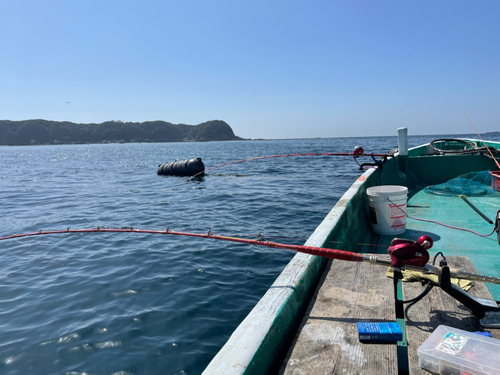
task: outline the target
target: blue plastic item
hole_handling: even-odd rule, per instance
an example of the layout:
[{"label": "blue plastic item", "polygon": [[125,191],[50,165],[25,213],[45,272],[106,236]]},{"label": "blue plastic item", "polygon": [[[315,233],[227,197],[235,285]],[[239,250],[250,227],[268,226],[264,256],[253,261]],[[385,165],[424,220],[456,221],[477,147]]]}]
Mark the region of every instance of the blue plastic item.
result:
[{"label": "blue plastic item", "polygon": [[402,331],[398,323],[394,322],[356,322],[360,341],[387,341],[396,342],[402,340]]}]

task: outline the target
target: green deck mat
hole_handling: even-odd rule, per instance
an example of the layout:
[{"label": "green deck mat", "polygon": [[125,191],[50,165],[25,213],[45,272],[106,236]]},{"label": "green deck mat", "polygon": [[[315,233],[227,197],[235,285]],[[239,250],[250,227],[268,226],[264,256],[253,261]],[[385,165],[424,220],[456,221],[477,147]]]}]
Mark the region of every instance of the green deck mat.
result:
[{"label": "green deck mat", "polygon": [[[434,241],[434,245],[429,251],[431,258],[439,251],[443,252],[445,256],[464,256],[469,257],[479,274],[500,277],[500,245],[497,240],[496,231],[490,237],[481,237],[469,232],[453,229],[434,223],[418,221],[407,217],[407,232],[399,237],[415,239],[422,235],[429,235]],[[422,189],[410,198],[407,210],[408,216],[420,219],[430,220],[451,226],[468,229],[481,234],[488,234],[493,231],[494,225],[487,222],[458,196],[444,196],[427,193]],[[495,194],[476,197],[468,197],[469,201],[494,222],[496,213],[500,208],[500,192]],[[500,285],[486,283],[489,290],[495,300],[500,300]]]}]

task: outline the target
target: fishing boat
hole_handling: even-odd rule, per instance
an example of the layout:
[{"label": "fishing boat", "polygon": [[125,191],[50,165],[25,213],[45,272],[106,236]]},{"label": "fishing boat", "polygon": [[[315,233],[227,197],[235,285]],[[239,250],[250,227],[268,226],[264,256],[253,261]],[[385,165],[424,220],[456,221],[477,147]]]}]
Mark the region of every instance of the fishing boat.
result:
[{"label": "fishing boat", "polygon": [[[425,289],[421,283],[402,283],[386,276],[387,267],[378,267],[365,263],[350,263],[302,253],[297,253],[260,301],[233,333],[227,342],[206,368],[203,374],[249,374],[282,373],[286,374],[329,373],[427,373],[418,366],[417,349],[439,324],[443,323],[465,329],[481,328],[479,316],[483,316],[447,293],[441,294],[445,288],[435,288],[410,308],[403,306],[400,300],[407,297],[412,287],[416,294]],[[421,246],[425,253],[427,249],[430,256],[427,265],[441,251],[452,266],[454,261],[478,274],[500,278],[500,247],[496,224],[500,207],[498,179],[500,143],[471,139],[444,139],[408,149],[406,127],[398,130],[398,150],[361,168],[368,168],[345,193],[306,242],[305,246],[336,249],[358,253],[366,260],[373,256],[391,264],[387,254],[395,237],[404,238],[417,247],[423,244],[417,240],[425,235],[434,246]],[[358,341],[355,321],[385,321],[396,320],[403,330],[403,339],[392,345],[371,345]],[[376,208],[372,207],[368,194],[371,188],[384,186],[401,187],[408,192],[401,204],[389,200],[389,228],[376,232]],[[488,297],[493,307],[500,298],[500,285],[477,282],[470,293]],[[478,191],[460,190],[475,185],[478,174],[488,179],[479,183]],[[500,338],[500,329],[491,329],[493,337]],[[317,305],[323,300],[323,309]]]}]

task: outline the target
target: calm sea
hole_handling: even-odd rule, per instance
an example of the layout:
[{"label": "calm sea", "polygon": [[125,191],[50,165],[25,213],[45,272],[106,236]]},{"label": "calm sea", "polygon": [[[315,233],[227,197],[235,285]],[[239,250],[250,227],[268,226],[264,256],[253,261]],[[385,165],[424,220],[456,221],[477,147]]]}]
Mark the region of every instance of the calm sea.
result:
[{"label": "calm sea", "polygon": [[[0,303],[0,374],[199,374],[269,287],[294,254],[286,251],[196,238],[124,233],[88,233],[47,235],[0,241],[2,263]],[[207,168],[236,160],[277,154],[323,152],[351,152],[357,144],[368,152],[385,152],[397,147],[396,137],[370,137],[233,142],[79,145],[0,147],[0,200],[2,211],[0,218],[0,237],[25,232],[103,227],[122,227],[199,232],[211,231],[220,234],[256,237],[258,232],[274,241],[302,244],[361,172],[351,157],[305,156],[250,161],[215,169],[202,179],[189,181],[185,178],[156,176],[157,165],[169,161],[201,157]],[[410,145],[414,146],[440,137],[410,136]]]}]

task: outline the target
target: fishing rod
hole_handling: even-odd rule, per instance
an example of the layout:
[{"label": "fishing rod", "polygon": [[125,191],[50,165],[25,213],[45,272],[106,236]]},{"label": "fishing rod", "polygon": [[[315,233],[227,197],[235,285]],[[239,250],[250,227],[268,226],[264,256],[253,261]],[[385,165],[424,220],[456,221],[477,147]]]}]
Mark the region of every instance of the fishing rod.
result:
[{"label": "fishing rod", "polygon": [[287,157],[302,156],[353,156],[355,159],[361,156],[380,157],[386,157],[393,156],[386,153],[385,154],[375,153],[364,153],[364,149],[362,147],[356,146],[353,152],[349,153],[346,152],[342,153],[302,153],[286,154],[265,156],[239,160],[226,163],[206,169],[201,173],[204,173],[214,169],[233,164],[249,161],[266,159]]},{"label": "fishing rod", "polygon": [[[435,275],[440,276],[443,272],[443,267],[427,263],[430,257],[427,251],[432,246],[433,240],[427,236],[420,237],[418,241],[413,241],[398,239],[393,240],[388,250],[390,259],[380,257],[373,254],[363,254],[342,250],[300,245],[283,244],[269,241],[259,233],[256,239],[248,239],[218,235],[211,232],[203,233],[181,232],[170,230],[152,230],[131,228],[106,228],[99,227],[86,229],[75,229],[67,228],[66,230],[42,231],[21,234],[15,233],[9,236],[1,237],[0,241],[10,239],[41,235],[79,233],[102,232],[135,233],[157,234],[194,237],[227,241],[288,250],[333,259],[356,262],[364,262],[374,265],[390,267],[395,267],[399,269],[419,272],[425,275]],[[450,276],[454,278],[480,281],[500,285],[500,278],[472,273],[449,267]]]},{"label": "fishing rod", "polygon": [[488,151],[492,158],[496,164],[499,170],[500,170],[500,164],[494,156],[490,149],[486,144],[486,143],[481,136],[471,121],[465,113],[464,114],[464,115],[467,119],[471,125],[474,129],[476,133],[479,137]]},{"label": "fishing rod", "polygon": [[266,156],[261,156],[253,158],[238,160],[227,163],[222,164],[206,169],[202,172],[199,173],[199,174],[207,172],[217,168],[224,167],[228,165],[240,163],[247,161],[278,158],[282,158],[290,156],[352,156],[355,160],[361,156],[381,157],[385,158],[394,156],[389,154],[379,154],[371,153],[367,154],[362,147],[356,146],[353,152],[316,152],[293,154],[272,155]]},{"label": "fishing rod", "polygon": [[[363,148],[357,145],[353,151],[354,152],[326,152],[304,153],[294,153],[275,155],[263,156],[233,161],[208,168],[206,168],[200,157],[186,160],[165,163],[158,165],[157,175],[190,176],[188,181],[195,177],[200,176],[211,170],[234,164],[250,161],[287,157],[306,156],[352,156],[360,168],[360,170],[364,169],[367,166],[377,166],[386,161],[388,157],[393,157],[394,155],[390,153],[365,153]],[[375,163],[365,163],[360,165],[356,159],[362,156],[371,157]],[[375,157],[381,157],[382,161],[376,160]]]}]

